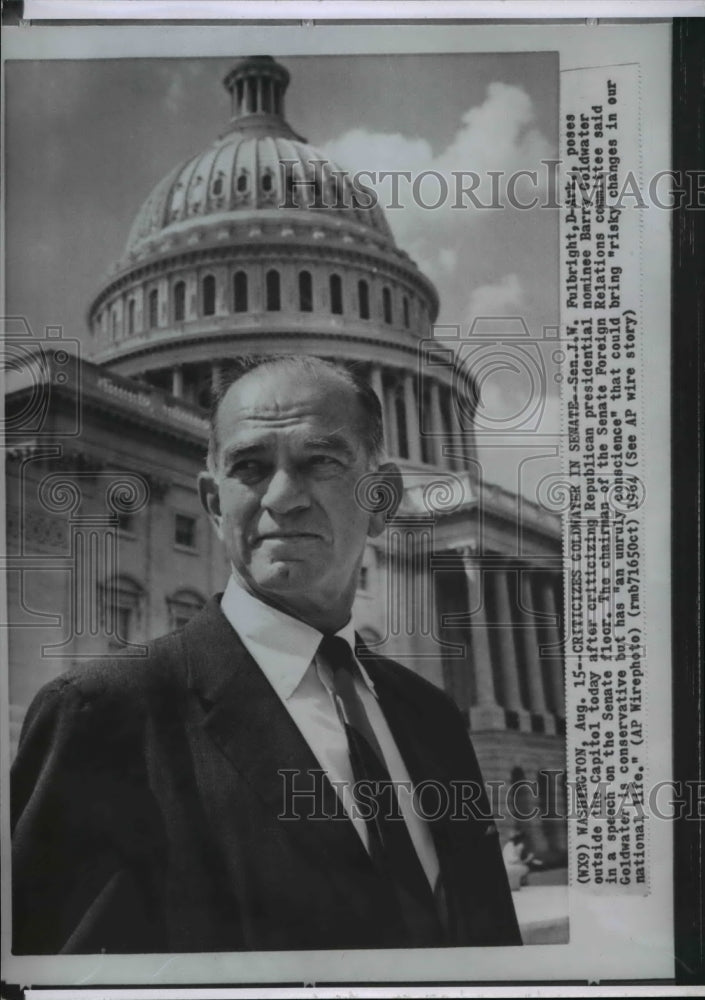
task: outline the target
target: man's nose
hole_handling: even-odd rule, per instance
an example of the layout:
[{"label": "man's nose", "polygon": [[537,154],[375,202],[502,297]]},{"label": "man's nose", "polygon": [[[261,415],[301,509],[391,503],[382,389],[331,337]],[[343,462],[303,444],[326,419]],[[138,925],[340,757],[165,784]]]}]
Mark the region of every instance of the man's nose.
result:
[{"label": "man's nose", "polygon": [[307,508],[310,504],[310,498],[302,476],[297,474],[296,470],[279,468],[275,471],[269,481],[261,502],[263,507],[277,514],[284,514],[298,509]]}]

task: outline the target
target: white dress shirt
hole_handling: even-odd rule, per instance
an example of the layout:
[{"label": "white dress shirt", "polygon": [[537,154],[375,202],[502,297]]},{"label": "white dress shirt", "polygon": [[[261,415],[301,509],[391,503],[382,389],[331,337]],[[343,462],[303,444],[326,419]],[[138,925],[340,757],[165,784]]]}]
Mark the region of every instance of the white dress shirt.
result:
[{"label": "white dress shirt", "polygon": [[[353,776],[346,735],[335,705],[329,667],[315,655],[323,635],[318,630],[262,602],[244,589],[231,576],[221,602],[222,611],[275,691],[321,766],[333,783],[344,807],[365,847],[369,849],[367,824],[354,810],[351,787]],[[358,660],[359,674],[355,679],[356,689],[380,745],[389,774],[396,787],[412,788],[409,775],[377,699],[373,683]],[[420,861],[432,888],[436,887],[439,871],[438,859],[428,825],[413,809],[412,796],[405,791],[398,793],[399,806]],[[348,643],[354,654],[355,642],[353,623],[349,623],[336,634]]]}]

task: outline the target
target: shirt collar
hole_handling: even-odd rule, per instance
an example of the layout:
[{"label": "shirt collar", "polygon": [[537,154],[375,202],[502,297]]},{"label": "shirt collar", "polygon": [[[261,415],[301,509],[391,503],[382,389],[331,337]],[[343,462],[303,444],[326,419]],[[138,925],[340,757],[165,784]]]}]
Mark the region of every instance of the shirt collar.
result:
[{"label": "shirt collar", "polygon": [[[289,699],[300,683],[314,657],[323,635],[320,631],[278,609],[266,604],[245,589],[231,575],[221,601],[222,611],[279,696],[284,700]],[[351,620],[335,634],[346,641],[354,653],[355,649],[355,631]],[[358,661],[362,677],[374,694],[374,686],[368,674]]]}]

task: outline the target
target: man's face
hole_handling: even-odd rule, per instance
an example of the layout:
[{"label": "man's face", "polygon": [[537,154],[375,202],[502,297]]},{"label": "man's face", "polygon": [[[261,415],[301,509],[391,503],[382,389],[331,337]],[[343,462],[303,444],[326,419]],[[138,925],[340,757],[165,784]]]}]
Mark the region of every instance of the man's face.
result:
[{"label": "man's face", "polygon": [[358,570],[367,535],[380,533],[382,524],[357,504],[354,491],[359,478],[371,468],[360,434],[361,414],[354,391],[333,373],[314,376],[282,366],[251,372],[231,387],[219,407],[217,429],[218,449],[216,474],[201,476],[201,495],[241,584],[258,597],[323,630],[341,627],[347,620],[355,592]]}]

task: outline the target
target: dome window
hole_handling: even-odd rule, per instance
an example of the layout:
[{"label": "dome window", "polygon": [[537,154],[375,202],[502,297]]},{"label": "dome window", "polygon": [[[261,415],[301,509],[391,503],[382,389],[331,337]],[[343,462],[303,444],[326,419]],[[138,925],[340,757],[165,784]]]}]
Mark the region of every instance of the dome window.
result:
[{"label": "dome window", "polygon": [[298,280],[299,302],[299,310],[303,312],[313,312],[313,296],[312,277],[310,271],[303,271],[299,273]]},{"label": "dome window", "polygon": [[247,312],[248,308],[248,278],[246,272],[240,270],[235,273],[233,279],[233,294],[234,310],[236,313]]},{"label": "dome window", "polygon": [[390,289],[384,286],[382,294],[383,314],[384,322],[391,325],[393,321],[392,300]]},{"label": "dome window", "polygon": [[148,301],[148,320],[150,329],[156,328],[158,325],[158,289],[153,289],[149,292]]},{"label": "dome window", "polygon": [[186,287],[184,281],[179,281],[174,285],[173,300],[174,320],[181,323],[185,318],[185,307]]},{"label": "dome window", "polygon": [[360,319],[370,319],[369,300],[369,287],[367,281],[361,279],[358,283],[358,306]]},{"label": "dome window", "polygon": [[118,320],[117,313],[114,309],[111,314],[111,330],[112,338],[114,341],[117,337],[118,327]]},{"label": "dome window", "polygon": [[263,174],[262,179],[262,190],[265,192],[271,192],[273,185],[273,178],[271,170],[267,169],[267,171]]},{"label": "dome window", "polygon": [[213,275],[208,275],[204,277],[202,285],[202,311],[204,316],[211,316],[215,314],[215,294],[216,290],[215,279]]},{"label": "dome window", "polygon": [[267,272],[266,277],[266,309],[269,311],[279,311],[281,307],[280,282],[280,273],[276,270],[272,269]]},{"label": "dome window", "polygon": [[248,185],[248,176],[246,170],[242,170],[238,177],[236,186],[238,193],[243,193],[247,191]]},{"label": "dome window", "polygon": [[404,327],[408,329],[410,324],[410,320],[409,303],[408,297],[404,296],[403,301],[403,317]]},{"label": "dome window", "polygon": [[128,334],[131,335],[135,333],[135,317],[136,305],[135,300],[131,298],[128,304]]},{"label": "dome window", "polygon": [[332,274],[329,280],[330,290],[331,312],[339,315],[343,314],[343,305],[342,280],[340,276],[336,274]]},{"label": "dome window", "polygon": [[218,196],[222,194],[223,186],[222,171],[215,179],[212,186],[212,193],[214,196]]}]

